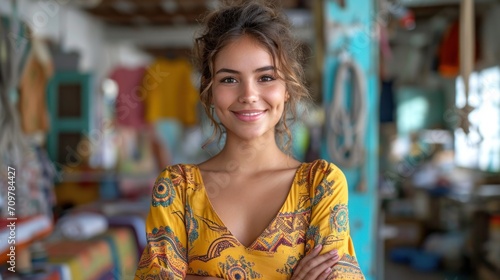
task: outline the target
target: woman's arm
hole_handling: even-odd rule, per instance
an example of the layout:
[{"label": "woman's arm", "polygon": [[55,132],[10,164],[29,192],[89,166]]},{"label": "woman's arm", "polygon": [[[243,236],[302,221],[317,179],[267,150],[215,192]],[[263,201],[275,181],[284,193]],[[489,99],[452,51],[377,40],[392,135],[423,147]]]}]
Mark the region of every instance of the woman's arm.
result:
[{"label": "woman's arm", "polygon": [[169,166],[158,177],[152,190],[152,197],[150,209],[146,223],[146,229],[147,245],[140,259],[134,279],[170,279],[177,280],[184,279],[188,269],[187,258],[187,238],[186,227],[183,219],[185,206],[183,200],[183,193],[185,189],[183,185],[172,183],[171,176],[172,170]]},{"label": "woman's arm", "polygon": [[311,204],[311,220],[306,237],[306,249],[309,253],[316,245],[322,245],[320,256],[333,250],[337,250],[338,254],[338,259],[331,269],[330,275],[326,279],[353,279],[360,280],[365,279],[357,261],[354,248],[350,234],[348,214],[348,187],[346,179],[342,171],[336,166],[323,160],[314,162],[312,181],[310,190]]}]

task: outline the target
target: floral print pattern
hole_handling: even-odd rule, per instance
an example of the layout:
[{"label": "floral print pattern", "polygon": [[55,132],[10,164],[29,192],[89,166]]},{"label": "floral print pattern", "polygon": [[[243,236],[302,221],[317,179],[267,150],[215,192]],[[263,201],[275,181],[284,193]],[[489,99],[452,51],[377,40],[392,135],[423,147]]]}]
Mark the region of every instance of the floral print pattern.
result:
[{"label": "floral print pattern", "polygon": [[226,279],[290,279],[301,259],[317,244],[323,244],[323,253],[337,248],[341,259],[334,267],[329,279],[365,279],[356,260],[349,229],[347,198],[347,184],[343,173],[334,165],[323,160],[318,160],[313,162],[301,164],[296,173],[287,199],[280,211],[270,224],[250,246],[245,247],[235,238],[217,215],[210,203],[198,165],[181,165],[169,166],[160,174],[153,188],[151,208],[146,225],[148,244],[141,258],[136,274],[136,279],[184,279],[186,274],[220,277]]}]

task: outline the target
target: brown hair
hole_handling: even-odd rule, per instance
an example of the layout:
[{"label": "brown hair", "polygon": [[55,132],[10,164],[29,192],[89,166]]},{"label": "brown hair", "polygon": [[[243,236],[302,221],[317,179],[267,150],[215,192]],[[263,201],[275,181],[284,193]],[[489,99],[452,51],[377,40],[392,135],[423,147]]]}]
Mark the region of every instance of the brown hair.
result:
[{"label": "brown hair", "polygon": [[278,9],[263,1],[244,1],[240,3],[235,3],[231,0],[230,3],[224,4],[216,10],[209,13],[203,21],[204,26],[199,37],[195,38],[194,54],[198,68],[201,73],[200,98],[206,113],[215,130],[208,142],[212,142],[218,134],[220,141],[223,129],[216,121],[210,108],[212,97],[213,68],[216,55],[228,44],[244,35],[250,36],[266,48],[272,56],[274,64],[285,83],[289,97],[285,105],[284,116],[277,126],[275,131],[284,149],[289,152],[291,140],[290,124],[297,119],[297,104],[310,98],[304,83],[304,76],[303,69],[300,63],[302,53],[298,42],[291,33],[291,25],[285,16]]}]

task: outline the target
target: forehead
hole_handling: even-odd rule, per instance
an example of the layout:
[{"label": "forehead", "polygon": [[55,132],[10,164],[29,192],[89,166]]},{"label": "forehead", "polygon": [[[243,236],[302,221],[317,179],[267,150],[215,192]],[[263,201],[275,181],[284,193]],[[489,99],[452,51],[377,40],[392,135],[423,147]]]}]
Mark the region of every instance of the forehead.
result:
[{"label": "forehead", "polygon": [[241,68],[243,69],[252,68],[256,69],[265,66],[274,66],[273,57],[268,48],[253,37],[246,35],[244,35],[231,41],[219,51],[215,57],[214,64],[214,70],[221,68]]}]

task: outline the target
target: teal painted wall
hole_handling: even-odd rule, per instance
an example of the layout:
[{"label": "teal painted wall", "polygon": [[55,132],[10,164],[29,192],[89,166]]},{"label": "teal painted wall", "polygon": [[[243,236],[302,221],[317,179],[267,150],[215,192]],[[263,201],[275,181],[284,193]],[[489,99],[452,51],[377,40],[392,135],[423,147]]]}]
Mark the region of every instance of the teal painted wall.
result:
[{"label": "teal painted wall", "polygon": [[[364,166],[360,168],[347,168],[339,166],[344,172],[347,178],[349,186],[349,205],[351,234],[359,263],[367,279],[375,279],[377,271],[376,262],[377,235],[378,199],[377,185],[378,181],[378,96],[378,44],[374,35],[376,20],[376,0],[345,0],[345,7],[338,6],[340,1],[324,0],[325,10],[325,33],[331,31],[333,36],[327,36],[327,41],[323,80],[323,100],[325,107],[329,106],[332,100],[335,75],[339,61],[339,49],[346,48],[351,57],[361,66],[366,77],[367,127],[364,141],[365,155]],[[328,155],[326,147],[326,138],[323,136],[322,151],[322,157],[336,163]],[[361,181],[365,181],[365,191],[360,191],[358,186]],[[352,26],[345,30],[344,26]]]}]

